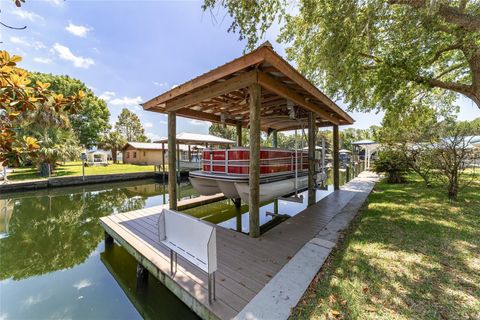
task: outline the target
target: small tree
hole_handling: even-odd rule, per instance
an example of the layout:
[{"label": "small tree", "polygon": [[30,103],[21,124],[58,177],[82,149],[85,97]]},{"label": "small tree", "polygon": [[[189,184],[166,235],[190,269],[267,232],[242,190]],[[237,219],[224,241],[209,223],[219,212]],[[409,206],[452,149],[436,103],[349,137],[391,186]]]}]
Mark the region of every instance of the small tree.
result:
[{"label": "small tree", "polygon": [[387,183],[401,183],[405,181],[405,175],[408,169],[408,168],[402,156],[402,154],[399,150],[392,148],[387,149],[383,150],[379,153],[379,158],[375,161],[374,166],[374,171],[378,173],[387,173]]},{"label": "small tree", "polygon": [[115,129],[121,133],[129,142],[145,142],[149,139],[145,136],[145,132],[142,123],[137,115],[126,108],[123,108],[121,112],[115,125]]},{"label": "small tree", "polygon": [[110,150],[112,154],[112,159],[114,163],[117,163],[117,153],[120,149],[124,147],[127,142],[125,138],[120,132],[116,131],[113,130],[105,134],[102,138],[100,142],[100,147],[106,150]]},{"label": "small tree", "polygon": [[469,178],[463,173],[468,167],[468,159],[472,154],[470,142],[473,134],[480,134],[480,129],[479,120],[470,122],[467,121],[463,122],[446,121],[438,125],[436,129],[439,137],[438,141],[432,143],[432,147],[434,151],[436,167],[439,170],[441,178],[446,182],[447,186],[448,195],[450,199],[456,199],[460,190],[469,184],[475,177]]}]

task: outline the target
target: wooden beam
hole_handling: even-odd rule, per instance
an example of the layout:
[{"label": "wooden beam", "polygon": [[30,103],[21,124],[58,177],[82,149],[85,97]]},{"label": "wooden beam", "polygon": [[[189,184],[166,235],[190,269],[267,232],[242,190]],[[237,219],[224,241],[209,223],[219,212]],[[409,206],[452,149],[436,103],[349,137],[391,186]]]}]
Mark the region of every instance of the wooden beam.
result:
[{"label": "wooden beam", "polygon": [[176,152],[175,154],[176,146],[176,112],[169,112],[168,115],[168,166],[169,164],[168,171],[169,208],[173,210],[177,210],[177,194],[176,171]]},{"label": "wooden beam", "polygon": [[260,203],[259,192],[260,166],[260,117],[261,95],[261,86],[257,83],[249,85],[250,101],[250,123],[249,136],[250,156],[249,179],[249,233],[251,237],[257,237],[260,235],[259,214]]},{"label": "wooden beam", "polygon": [[190,94],[171,101],[166,102],[166,111],[175,111],[191,105],[199,103],[204,100],[209,99],[246,87],[252,83],[257,81],[257,71],[250,71],[237,76],[235,76],[225,81],[219,82],[207,87],[201,89],[195,92]]},{"label": "wooden beam", "polygon": [[335,113],[339,115],[346,120],[347,124],[353,124],[354,120],[344,111],[338,106],[329,98],[324,94],[287,62],[271,49],[266,52],[266,62],[270,63],[273,67],[283,74],[291,79],[301,87],[309,93],[321,101]]},{"label": "wooden beam", "polygon": [[313,112],[309,112],[308,119],[308,206],[314,205],[316,202],[315,176],[315,144],[316,146],[315,139],[316,132],[315,123],[315,115]]},{"label": "wooden beam", "polygon": [[237,122],[236,127],[237,143],[237,147],[241,147],[243,145],[242,140],[242,124],[241,122]]},{"label": "wooden beam", "polygon": [[268,75],[264,73],[258,72],[258,80],[261,85],[267,89],[274,92],[279,95],[285,98],[290,100],[296,104],[304,108],[317,114],[333,123],[338,125],[339,123],[338,119],[331,115],[327,112],[321,109],[321,107],[308,101],[303,97],[287,87],[279,81]]},{"label": "wooden beam", "polygon": [[245,69],[255,64],[262,63],[265,59],[265,55],[267,51],[266,47],[261,47],[244,56],[238,58],[185,83],[158,96],[150,100],[143,104],[143,109],[149,109],[162,103],[191,91],[234,73]]},{"label": "wooden beam", "polygon": [[337,125],[334,125],[333,128],[333,174],[334,186],[334,190],[338,190],[340,189],[339,170],[339,129]]},{"label": "wooden beam", "polygon": [[[209,121],[219,123],[221,123],[221,117],[214,114],[188,109],[184,108],[186,109],[181,109],[177,111],[176,110],[177,115],[188,118],[200,120]],[[226,118],[225,123],[231,125],[236,125],[236,121],[235,121],[231,119],[227,119]]]},{"label": "wooden beam", "polygon": [[276,130],[275,129],[272,133],[272,144],[273,148],[278,148],[278,131]]}]

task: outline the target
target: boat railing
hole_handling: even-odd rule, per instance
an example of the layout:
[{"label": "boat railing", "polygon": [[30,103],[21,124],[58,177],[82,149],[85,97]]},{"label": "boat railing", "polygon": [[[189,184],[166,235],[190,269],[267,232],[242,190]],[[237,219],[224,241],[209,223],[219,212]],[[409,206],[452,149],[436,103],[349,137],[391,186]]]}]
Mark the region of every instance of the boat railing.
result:
[{"label": "boat railing", "polygon": [[[206,172],[232,174],[232,175],[239,174],[244,175],[249,173],[250,159],[232,159],[230,153],[236,152],[237,157],[238,155],[238,150],[213,150],[209,149],[204,151],[204,155],[201,161],[202,169]],[[260,160],[260,174],[273,174],[294,172],[296,167],[297,171],[304,171],[308,170],[308,153],[303,151],[297,152],[297,161],[295,161],[295,151],[278,150],[282,153],[290,153],[290,156],[274,156],[262,158]],[[272,150],[265,150],[268,152],[272,152]]]}]

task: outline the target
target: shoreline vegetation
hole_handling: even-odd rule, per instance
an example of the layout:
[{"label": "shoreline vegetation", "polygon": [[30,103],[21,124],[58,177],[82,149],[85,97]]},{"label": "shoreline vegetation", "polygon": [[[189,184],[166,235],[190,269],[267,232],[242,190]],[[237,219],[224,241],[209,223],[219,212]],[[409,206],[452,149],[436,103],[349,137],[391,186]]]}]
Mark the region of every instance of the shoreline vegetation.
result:
[{"label": "shoreline vegetation", "polygon": [[[126,173],[147,172],[154,172],[154,165],[148,165],[122,164],[120,163],[114,164],[109,161],[108,166],[85,166],[85,176],[91,175],[114,174]],[[23,167],[21,168],[13,168],[13,172],[10,172],[7,177],[9,182],[18,182],[35,181],[46,180],[47,178],[40,176],[37,167]],[[82,176],[82,165],[81,161],[74,161],[63,163],[57,166],[51,176],[52,177]]]},{"label": "shoreline vegetation", "polygon": [[378,183],[369,197],[367,204],[345,232],[342,240],[319,272],[291,315],[291,319],[430,319],[480,319],[480,181],[475,181],[460,194],[457,201],[449,200],[443,186],[425,187],[418,175],[410,174],[406,183],[388,184],[384,181]]}]

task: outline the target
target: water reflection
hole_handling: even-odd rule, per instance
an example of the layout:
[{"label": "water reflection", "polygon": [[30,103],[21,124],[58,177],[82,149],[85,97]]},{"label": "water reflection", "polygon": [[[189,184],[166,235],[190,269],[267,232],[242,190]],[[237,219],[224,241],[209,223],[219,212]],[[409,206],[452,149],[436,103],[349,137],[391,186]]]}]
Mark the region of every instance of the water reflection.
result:
[{"label": "water reflection", "polygon": [[136,261],[128,252],[118,245],[115,244],[105,247],[105,251],[100,254],[100,259],[108,270],[118,283],[137,310],[144,319],[198,319],[190,310],[186,310],[182,302],[173,295],[167,288],[162,285],[154,278],[150,275],[147,282],[141,287],[137,286],[136,275]]},{"label": "water reflection", "polygon": [[[103,250],[103,230],[98,222],[98,218],[113,213],[134,210],[164,203],[168,196],[164,196],[162,186],[154,180],[137,181],[27,192],[0,195],[0,319],[29,319],[66,318],[89,319],[93,318],[110,319],[139,319],[143,317],[131,303],[115,279],[111,275],[100,260],[99,256]],[[155,310],[159,318],[170,319],[172,313],[177,313],[189,318],[194,317],[193,313],[170,292],[168,298],[164,292],[161,298],[167,302],[146,300],[144,308]],[[179,187],[181,196],[189,197],[194,196],[191,186],[183,184]],[[123,280],[135,275],[135,268],[120,274]],[[116,261],[120,266],[124,263],[134,264],[134,260],[124,262],[121,255],[122,261]],[[151,290],[156,294],[158,290],[166,290],[157,282],[159,289]]]},{"label": "water reflection", "polygon": [[[170,319],[178,315],[182,319],[195,317],[191,311],[157,281],[151,280],[145,291],[135,292],[135,260],[121,248],[114,246],[111,252],[104,250],[103,231],[97,218],[114,213],[134,210],[168,203],[168,193],[165,185],[154,180],[143,180],[47,190],[0,195],[0,318],[24,319],[33,318],[107,318],[114,319],[161,318]],[[186,210],[190,214],[229,229],[247,233],[249,227],[248,206],[244,204],[237,208],[230,200],[226,200]],[[295,215],[306,207],[306,200],[300,203],[279,200],[263,204],[260,209],[260,221],[263,233],[288,215]],[[178,191],[181,199],[198,196],[189,183],[180,183]],[[317,190],[317,201],[328,194],[331,190]]]}]

